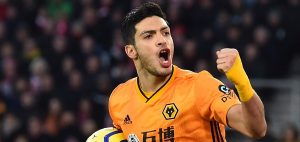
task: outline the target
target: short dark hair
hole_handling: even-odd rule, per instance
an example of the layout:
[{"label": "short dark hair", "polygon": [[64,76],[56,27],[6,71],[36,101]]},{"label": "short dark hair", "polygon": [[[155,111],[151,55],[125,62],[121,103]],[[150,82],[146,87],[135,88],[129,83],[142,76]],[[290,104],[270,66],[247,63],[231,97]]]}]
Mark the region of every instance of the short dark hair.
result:
[{"label": "short dark hair", "polygon": [[145,3],[129,12],[123,20],[121,24],[121,27],[122,37],[126,45],[130,44],[134,45],[135,43],[135,41],[134,36],[136,32],[135,25],[147,17],[156,16],[163,18],[166,22],[166,17],[159,5],[153,2],[145,2]]}]

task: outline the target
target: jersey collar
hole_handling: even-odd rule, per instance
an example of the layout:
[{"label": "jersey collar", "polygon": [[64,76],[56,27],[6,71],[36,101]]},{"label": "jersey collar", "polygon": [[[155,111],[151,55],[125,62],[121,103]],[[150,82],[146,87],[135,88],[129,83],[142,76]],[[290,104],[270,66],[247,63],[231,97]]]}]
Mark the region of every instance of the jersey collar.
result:
[{"label": "jersey collar", "polygon": [[157,98],[159,98],[165,91],[170,85],[173,81],[175,77],[175,74],[177,69],[175,65],[173,65],[172,68],[171,76],[169,78],[159,89],[152,94],[153,95],[148,96],[143,92],[139,84],[140,84],[139,82],[139,78],[137,77],[135,85],[136,91],[140,99],[141,99],[146,103],[154,101],[152,100],[157,100]]}]

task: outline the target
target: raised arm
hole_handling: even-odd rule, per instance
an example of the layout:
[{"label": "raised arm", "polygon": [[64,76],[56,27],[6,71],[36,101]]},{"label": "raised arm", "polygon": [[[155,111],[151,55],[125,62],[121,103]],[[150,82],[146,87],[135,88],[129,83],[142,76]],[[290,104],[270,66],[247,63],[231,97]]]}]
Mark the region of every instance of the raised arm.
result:
[{"label": "raised arm", "polygon": [[227,78],[234,84],[237,90],[239,97],[241,101],[241,105],[236,105],[229,109],[227,115],[228,125],[234,129],[249,137],[254,138],[261,138],[266,135],[267,126],[265,118],[264,110],[264,106],[261,100],[252,87],[249,80],[247,75],[243,68],[243,67],[238,51],[235,49],[228,48],[224,48],[217,52],[217,68],[221,71],[225,73]]}]

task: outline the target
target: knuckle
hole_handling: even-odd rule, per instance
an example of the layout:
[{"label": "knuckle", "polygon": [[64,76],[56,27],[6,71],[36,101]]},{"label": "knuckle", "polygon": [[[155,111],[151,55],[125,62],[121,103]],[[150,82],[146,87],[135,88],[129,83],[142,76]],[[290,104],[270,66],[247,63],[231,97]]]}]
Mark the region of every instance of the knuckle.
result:
[{"label": "knuckle", "polygon": [[222,66],[221,65],[217,65],[218,70],[219,69],[222,69]]},{"label": "knuckle", "polygon": [[233,49],[233,53],[235,53],[235,55],[239,54],[238,50],[237,49]]}]

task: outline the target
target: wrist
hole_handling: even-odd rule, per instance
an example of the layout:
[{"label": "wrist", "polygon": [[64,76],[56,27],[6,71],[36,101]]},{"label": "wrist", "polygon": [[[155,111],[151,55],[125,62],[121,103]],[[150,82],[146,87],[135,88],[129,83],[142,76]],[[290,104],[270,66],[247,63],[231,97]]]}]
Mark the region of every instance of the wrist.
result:
[{"label": "wrist", "polygon": [[239,97],[242,102],[246,102],[250,100],[254,95],[254,91],[250,83],[247,85],[235,85],[235,87],[237,90]]},{"label": "wrist", "polygon": [[254,94],[254,91],[252,87],[249,79],[244,69],[239,55],[236,56],[235,62],[230,70],[229,69],[226,73],[227,78],[234,84],[236,89],[237,89],[239,97],[242,102],[246,102],[251,99]]}]

